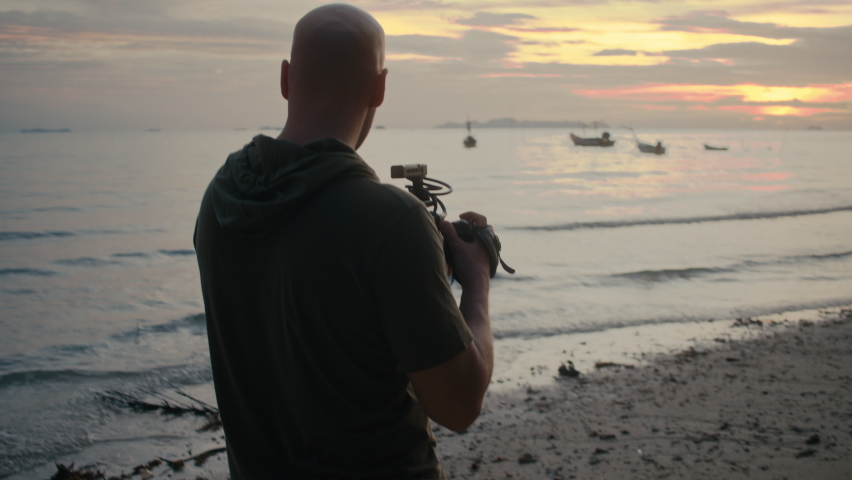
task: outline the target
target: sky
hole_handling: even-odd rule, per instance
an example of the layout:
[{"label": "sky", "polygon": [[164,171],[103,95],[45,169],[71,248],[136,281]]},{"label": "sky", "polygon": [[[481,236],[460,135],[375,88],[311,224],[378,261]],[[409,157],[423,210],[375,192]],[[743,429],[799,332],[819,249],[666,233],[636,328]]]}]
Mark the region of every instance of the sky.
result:
[{"label": "sky", "polygon": [[[852,3],[848,0],[509,0],[357,0],[349,2],[373,14],[386,30],[388,81],[385,103],[377,112],[375,123],[392,128],[432,127],[443,123],[511,117],[521,120],[584,121],[639,128],[794,129],[818,126],[828,129],[852,130]],[[286,103],[279,91],[280,63],[288,57],[293,26],[308,11],[327,2],[301,0],[0,0],[0,132],[29,128],[69,128],[76,131],[167,129],[217,129],[281,127],[286,120]]]}]

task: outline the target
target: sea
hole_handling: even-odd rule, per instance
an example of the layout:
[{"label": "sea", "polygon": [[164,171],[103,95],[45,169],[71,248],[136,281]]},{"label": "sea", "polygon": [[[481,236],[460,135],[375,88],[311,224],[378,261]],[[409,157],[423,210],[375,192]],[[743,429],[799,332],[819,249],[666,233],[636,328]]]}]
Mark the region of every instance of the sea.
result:
[{"label": "sea", "polygon": [[[852,131],[643,130],[635,133],[645,143],[663,142],[664,155],[639,153],[630,130],[612,128],[613,148],[573,146],[565,129],[485,129],[472,132],[479,142],[475,148],[463,148],[463,129],[374,129],[359,152],[383,180],[403,188],[406,182],[389,178],[392,164],[428,164],[428,176],[451,185],[454,192],[442,197],[451,219],[468,210],[485,214],[501,239],[503,258],[517,273],[499,272],[492,282],[490,311],[497,354],[505,371],[513,361],[506,345],[630,328],[681,329],[693,323],[852,304]],[[136,411],[104,398],[117,392],[154,401],[193,404],[184,394],[215,406],[203,307],[192,237],[202,191],[230,152],[238,150],[258,131],[0,133],[0,478],[45,479],[57,471],[54,463],[91,465],[114,474],[158,456],[175,458],[224,445],[220,431],[198,433],[200,419]],[[728,148],[722,151],[705,151],[704,144]]]}]

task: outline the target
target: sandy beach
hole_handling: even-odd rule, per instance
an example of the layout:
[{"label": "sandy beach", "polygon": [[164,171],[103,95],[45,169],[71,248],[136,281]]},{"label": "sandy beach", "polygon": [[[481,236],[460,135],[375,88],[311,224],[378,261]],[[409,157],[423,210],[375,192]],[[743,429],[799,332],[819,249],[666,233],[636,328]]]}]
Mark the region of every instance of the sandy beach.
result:
[{"label": "sandy beach", "polygon": [[[582,372],[577,378],[562,376],[543,385],[489,392],[482,415],[468,433],[458,435],[437,427],[440,459],[449,478],[511,479],[557,479],[686,478],[847,479],[852,473],[852,309],[838,308],[712,323],[731,335],[715,337],[711,345],[700,337],[693,340],[701,348],[691,347],[674,354],[640,355],[631,360]],[[583,365],[598,360],[598,352],[575,354]]]}]

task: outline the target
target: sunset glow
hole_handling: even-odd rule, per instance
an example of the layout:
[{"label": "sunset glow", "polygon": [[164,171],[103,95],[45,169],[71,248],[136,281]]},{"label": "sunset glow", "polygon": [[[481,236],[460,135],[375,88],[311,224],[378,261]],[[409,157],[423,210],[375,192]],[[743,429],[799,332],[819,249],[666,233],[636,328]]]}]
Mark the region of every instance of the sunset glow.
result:
[{"label": "sunset glow", "polygon": [[721,106],[716,109],[726,111],[743,112],[751,115],[780,116],[793,116],[800,117],[811,116],[816,114],[837,111],[839,110],[828,108],[820,108],[798,107],[779,105],[759,106],[741,105],[739,106]]},{"label": "sunset glow", "polygon": [[410,53],[388,53],[386,56],[386,61],[410,61],[428,63],[438,63],[453,60],[462,60],[458,58],[434,56]]},{"label": "sunset glow", "polygon": [[553,74],[542,74],[520,73],[494,73],[492,74],[487,74],[479,75],[480,78],[496,78],[511,77],[534,78],[553,78],[560,77],[563,75]]},{"label": "sunset glow", "polygon": [[811,85],[803,87],[787,86],[767,86],[751,84],[729,85],[704,85],[658,84],[610,89],[575,89],[572,93],[593,98],[621,99],[659,101],[714,102],[725,98],[736,97],[743,101],[756,103],[797,101],[819,103],[842,102],[852,101],[852,82],[834,85]]}]

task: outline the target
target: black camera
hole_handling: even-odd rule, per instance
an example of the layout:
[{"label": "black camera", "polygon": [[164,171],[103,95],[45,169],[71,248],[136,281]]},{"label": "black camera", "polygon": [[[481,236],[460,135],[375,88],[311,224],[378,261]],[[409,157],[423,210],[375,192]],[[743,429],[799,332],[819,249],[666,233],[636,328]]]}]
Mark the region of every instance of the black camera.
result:
[{"label": "black camera", "polygon": [[[407,189],[425,204],[427,208],[431,208],[431,213],[437,225],[446,218],[447,211],[443,203],[438,197],[452,193],[453,189],[450,185],[444,182],[426,177],[428,167],[424,164],[392,165],[391,172],[391,178],[404,178],[411,181],[412,185],[406,185]],[[507,273],[512,274],[516,272],[500,258],[501,244],[499,239],[491,225],[475,226],[472,221],[464,219],[451,222],[459,237],[468,242],[473,242],[476,237],[480,238],[489,257],[490,265],[490,276],[494,278],[499,263]],[[452,266],[452,253],[444,243],[445,256],[448,264]],[[438,207],[442,208],[440,213]]]}]

